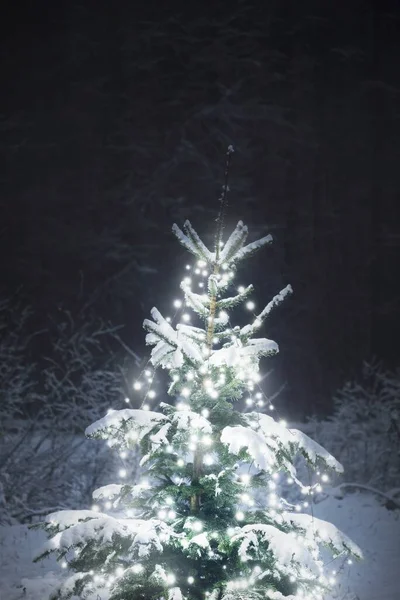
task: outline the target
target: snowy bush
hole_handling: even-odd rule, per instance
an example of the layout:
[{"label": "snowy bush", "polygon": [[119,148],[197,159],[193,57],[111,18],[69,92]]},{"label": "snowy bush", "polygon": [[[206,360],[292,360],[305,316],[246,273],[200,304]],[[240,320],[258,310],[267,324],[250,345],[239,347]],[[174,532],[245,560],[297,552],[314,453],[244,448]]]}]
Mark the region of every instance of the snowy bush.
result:
[{"label": "snowy bush", "polygon": [[71,508],[91,501],[91,489],[106,482],[116,467],[114,457],[104,451],[104,444],[88,444],[82,432],[92,419],[104,414],[111,400],[122,396],[121,373],[114,368],[112,358],[106,363],[99,361],[98,357],[108,335],[114,331],[104,324],[91,319],[76,324],[67,311],[40,334],[49,356],[41,356],[35,363],[32,359],[32,341],[35,335],[29,334],[31,311],[14,300],[2,300],[0,306],[0,523],[8,523],[29,521],[53,508]]},{"label": "snowy bush", "polygon": [[334,412],[331,417],[323,421],[314,420],[309,424],[313,437],[319,441],[338,458],[345,468],[346,482],[354,482],[368,485],[383,491],[393,491],[399,487],[400,467],[400,371],[390,372],[379,363],[365,363],[360,379],[347,383],[334,397]]}]

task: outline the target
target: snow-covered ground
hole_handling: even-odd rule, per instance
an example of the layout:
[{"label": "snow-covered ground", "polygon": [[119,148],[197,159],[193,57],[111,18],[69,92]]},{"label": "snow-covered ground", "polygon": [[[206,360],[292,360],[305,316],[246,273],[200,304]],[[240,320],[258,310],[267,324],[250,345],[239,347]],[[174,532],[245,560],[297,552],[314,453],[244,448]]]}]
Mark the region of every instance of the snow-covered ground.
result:
[{"label": "snow-covered ground", "polygon": [[[349,495],[343,500],[330,498],[315,506],[314,515],[332,522],[355,541],[363,550],[366,559],[361,563],[356,563],[344,570],[339,576],[335,593],[328,600],[399,600],[400,596],[398,577],[400,569],[400,511],[389,511],[378,504],[374,496],[363,493]],[[37,564],[32,562],[32,557],[45,538],[43,532],[30,530],[24,525],[0,527],[0,600],[46,600],[57,580],[62,574],[59,566],[54,559],[48,559]]]}]

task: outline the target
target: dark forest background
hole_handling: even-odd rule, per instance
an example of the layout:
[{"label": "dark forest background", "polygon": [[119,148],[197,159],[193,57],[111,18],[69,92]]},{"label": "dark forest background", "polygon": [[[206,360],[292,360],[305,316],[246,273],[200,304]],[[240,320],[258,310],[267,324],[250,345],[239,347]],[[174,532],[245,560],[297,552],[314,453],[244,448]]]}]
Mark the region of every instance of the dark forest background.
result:
[{"label": "dark forest background", "polygon": [[[146,354],[141,324],[154,304],[168,314],[187,259],[171,234],[171,224],[189,218],[201,235],[212,244],[227,145],[234,144],[228,227],[242,217],[254,238],[272,232],[276,243],[247,264],[237,283],[254,283],[259,306],[290,282],[296,294],[272,316],[266,335],[279,342],[282,354],[272,360],[271,391],[288,382],[280,401],[287,414],[302,416],[330,412],[332,391],[359,372],[363,361],[377,355],[390,369],[398,364],[400,331],[398,315],[400,292],[398,277],[400,175],[399,160],[400,108],[400,14],[395,2],[364,0],[343,2],[297,1],[143,2],[82,1],[78,2],[15,2],[2,5],[0,256],[2,297],[31,306],[30,333],[36,333],[29,350],[38,362],[51,354],[59,323],[67,314],[76,325],[96,318],[120,326],[119,339],[140,357]],[[131,360],[119,342],[111,342],[116,363]],[[97,348],[97,365],[109,358],[110,342]]]}]

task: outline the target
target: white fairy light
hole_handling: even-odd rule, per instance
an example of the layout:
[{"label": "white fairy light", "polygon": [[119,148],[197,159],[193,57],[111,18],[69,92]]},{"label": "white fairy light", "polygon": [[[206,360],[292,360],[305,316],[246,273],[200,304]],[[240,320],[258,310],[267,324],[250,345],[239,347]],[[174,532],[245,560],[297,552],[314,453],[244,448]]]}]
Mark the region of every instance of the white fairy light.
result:
[{"label": "white fairy light", "polygon": [[129,397],[126,397],[125,400],[126,403],[130,403],[130,401]]},{"label": "white fairy light", "polygon": [[139,563],[138,563],[134,565],[133,564],[132,571],[137,574],[143,571],[144,567]]},{"label": "white fairy light", "polygon": [[252,301],[248,301],[246,304],[246,308],[251,311],[254,310],[255,306],[255,303]]},{"label": "white fairy light", "polygon": [[165,316],[165,320],[169,323],[171,323],[172,320],[171,317],[167,316],[166,318]]},{"label": "white fairy light", "polygon": [[190,389],[186,387],[184,388],[183,388],[181,392],[182,396],[184,396],[186,398],[190,396]]},{"label": "white fairy light", "polygon": [[150,406],[148,404],[144,404],[142,407],[143,410],[148,411],[150,410]]},{"label": "white fairy light", "polygon": [[172,505],[174,501],[172,497],[170,496],[169,496],[165,498],[165,503],[169,506],[171,506]]},{"label": "white fairy light", "polygon": [[176,308],[180,308],[182,305],[182,301],[178,299],[175,299],[173,303],[174,307]]},{"label": "white fairy light", "polygon": [[329,481],[329,477],[328,475],[324,473],[323,475],[322,473],[321,479],[323,482],[327,482]]},{"label": "white fairy light", "polygon": [[180,459],[177,460],[177,464],[179,467],[183,467],[185,463],[184,464],[184,460],[180,458]]},{"label": "white fairy light", "polygon": [[120,451],[120,457],[121,459],[125,459],[127,457],[127,453],[126,451],[122,451],[121,453]]},{"label": "white fairy light", "polygon": [[246,405],[251,406],[253,405],[253,399],[249,397],[249,398],[246,399]]},{"label": "white fairy light", "polygon": [[210,413],[208,409],[206,408],[204,409],[202,409],[201,413],[203,417],[208,418]]},{"label": "white fairy light", "polygon": [[213,389],[209,391],[209,393],[210,397],[214,399],[218,398],[219,394],[217,390]]},{"label": "white fairy light", "polygon": [[202,443],[207,446],[211,446],[213,443],[213,441],[211,437],[209,436],[204,436],[201,440]]},{"label": "white fairy light", "polygon": [[146,377],[151,377],[151,371],[148,369],[146,369],[145,372],[144,371]]},{"label": "white fairy light", "polygon": [[204,464],[207,466],[211,466],[214,462],[214,460],[212,456],[210,455],[205,455],[204,458]]},{"label": "white fairy light", "polygon": [[168,518],[170,519],[174,519],[176,516],[176,512],[174,510],[170,510],[168,513]]},{"label": "white fairy light", "polygon": [[133,385],[133,388],[136,390],[140,390],[142,386],[142,385],[139,381],[135,381]]},{"label": "white fairy light", "polygon": [[235,515],[236,520],[240,521],[244,520],[245,516],[245,514],[241,511],[237,511]]},{"label": "white fairy light", "polygon": [[164,520],[166,518],[167,514],[166,510],[162,509],[158,511],[158,518]]},{"label": "white fairy light", "polygon": [[199,282],[198,285],[201,289],[202,288],[204,287],[204,283],[203,282]]},{"label": "white fairy light", "polygon": [[240,480],[241,478],[242,483],[246,485],[250,483],[250,479],[251,479],[249,474],[245,473],[244,473],[240,475]]},{"label": "white fairy light", "polygon": [[97,505],[92,505],[91,510],[95,512],[99,512],[100,511],[100,507]]},{"label": "white fairy light", "polygon": [[121,478],[125,478],[127,476],[127,472],[126,469],[120,469],[119,471],[119,475]]},{"label": "white fairy light", "polygon": [[205,278],[208,274],[208,271],[207,270],[203,270],[202,273],[202,274]]},{"label": "white fairy light", "polygon": [[154,399],[156,395],[156,392],[153,390],[149,390],[148,395],[149,398]]},{"label": "white fairy light", "polygon": [[203,260],[201,259],[197,261],[197,265],[200,267],[205,267],[207,263]]},{"label": "white fairy light", "polygon": [[184,313],[182,316],[182,320],[186,322],[190,321],[191,317],[189,313]]},{"label": "white fairy light", "polygon": [[203,523],[201,521],[197,520],[195,521],[194,521],[192,525],[192,529],[197,532],[198,532],[202,531],[203,527]]},{"label": "white fairy light", "polygon": [[194,375],[192,371],[190,371],[186,374],[186,378],[188,381],[192,381],[194,379]]},{"label": "white fairy light", "polygon": [[194,577],[190,576],[187,579],[188,584],[190,584],[190,585],[194,583]]},{"label": "white fairy light", "polygon": [[61,563],[61,567],[64,569],[67,568],[68,565],[66,561],[62,561]]},{"label": "white fairy light", "polygon": [[191,278],[189,277],[185,277],[184,280],[183,280],[186,285],[190,285],[192,282]]}]

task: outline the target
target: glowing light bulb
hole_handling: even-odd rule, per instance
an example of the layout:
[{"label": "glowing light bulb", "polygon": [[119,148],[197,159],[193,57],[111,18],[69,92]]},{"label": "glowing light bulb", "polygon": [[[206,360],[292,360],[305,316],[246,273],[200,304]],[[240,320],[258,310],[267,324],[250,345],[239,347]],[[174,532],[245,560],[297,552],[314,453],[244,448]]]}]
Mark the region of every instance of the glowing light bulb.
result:
[{"label": "glowing light bulb", "polygon": [[126,469],[120,469],[119,471],[119,475],[121,478],[125,478],[127,476],[127,472]]},{"label": "glowing light bulb", "polygon": [[126,403],[130,403],[130,399],[127,397],[126,396],[125,401]]},{"label": "glowing light bulb", "polygon": [[329,480],[329,479],[328,475],[324,473],[321,478],[322,481],[324,482],[328,482]]},{"label": "glowing light bulb", "polygon": [[139,381],[135,381],[133,385],[133,388],[136,390],[140,390],[142,386],[142,385]]},{"label": "glowing light bulb", "polygon": [[142,407],[143,410],[148,411],[150,410],[150,406],[148,404],[144,404]]},{"label": "glowing light bulb", "polygon": [[202,288],[204,287],[204,283],[203,282],[199,282],[198,285],[201,289]]},{"label": "glowing light bulb", "polygon": [[192,282],[191,278],[189,277],[185,277],[184,280],[183,280],[186,285],[190,285]]},{"label": "glowing light bulb", "polygon": [[170,519],[174,519],[176,516],[176,512],[174,510],[170,510],[168,513],[168,518]]},{"label": "glowing light bulb", "polygon": [[203,527],[203,523],[202,522],[197,520],[193,523],[192,528],[194,531],[198,532],[202,531]]},{"label": "glowing light bulb", "polygon": [[174,300],[173,304],[175,308],[180,308],[182,305],[182,301],[178,299]]},{"label": "glowing light bulb", "polygon": [[203,417],[208,418],[210,413],[208,409],[206,408],[202,410],[201,413]]},{"label": "glowing light bulb", "polygon": [[204,458],[204,464],[207,466],[209,466],[213,464],[214,462],[214,460],[212,456],[210,455],[205,455]]},{"label": "glowing light bulb", "polygon": [[181,459],[178,459],[177,464],[179,467],[183,467],[185,463],[184,463],[183,459],[179,458]]},{"label": "glowing light bulb", "polygon": [[171,323],[171,317],[168,316],[166,317],[165,318],[168,323]]},{"label": "glowing light bulb", "polygon": [[194,583],[194,577],[190,576],[187,579],[187,581],[190,585]]},{"label": "glowing light bulb", "polygon": [[203,444],[207,446],[211,446],[213,443],[213,441],[211,437],[209,436],[204,436],[201,441],[202,441]]},{"label": "glowing light bulb", "polygon": [[120,451],[120,455],[121,459],[125,459],[127,457],[127,453],[126,451],[122,451],[121,453]]},{"label": "glowing light bulb", "polygon": [[248,301],[246,304],[246,308],[249,310],[254,310],[255,306],[255,303],[252,301]]},{"label": "glowing light bulb", "polygon": [[91,510],[95,512],[99,512],[100,510],[99,506],[97,505],[92,505]]},{"label": "glowing light bulb", "polygon": [[62,561],[61,563],[61,567],[64,569],[68,567],[66,566],[68,566],[66,561]]},{"label": "glowing light bulb", "polygon": [[157,393],[153,390],[149,390],[148,395],[148,397],[152,399],[155,398],[156,394]]},{"label": "glowing light bulb", "polygon": [[190,321],[190,314],[186,313],[185,312],[182,316],[183,321],[187,322]]},{"label": "glowing light bulb", "polygon": [[172,574],[168,574],[167,577],[167,582],[169,585],[173,585],[175,583],[176,579],[176,577]]},{"label": "glowing light bulb", "polygon": [[209,391],[209,393],[210,397],[214,399],[218,398],[219,394],[217,390],[213,389]]},{"label": "glowing light bulb", "polygon": [[246,401],[246,405],[250,406],[253,405],[253,399],[251,398],[247,398]]},{"label": "glowing light bulb", "polygon": [[241,511],[237,511],[235,515],[235,518],[239,521],[240,521],[244,520],[245,516],[245,514]]},{"label": "glowing light bulb", "polygon": [[138,564],[133,565],[132,570],[133,572],[138,574],[138,573],[142,572],[144,568],[143,567],[140,563],[136,563]]},{"label": "glowing light bulb", "polygon": [[250,479],[251,479],[249,474],[244,473],[240,475],[240,480],[241,478],[242,483],[246,485],[250,483]]}]

